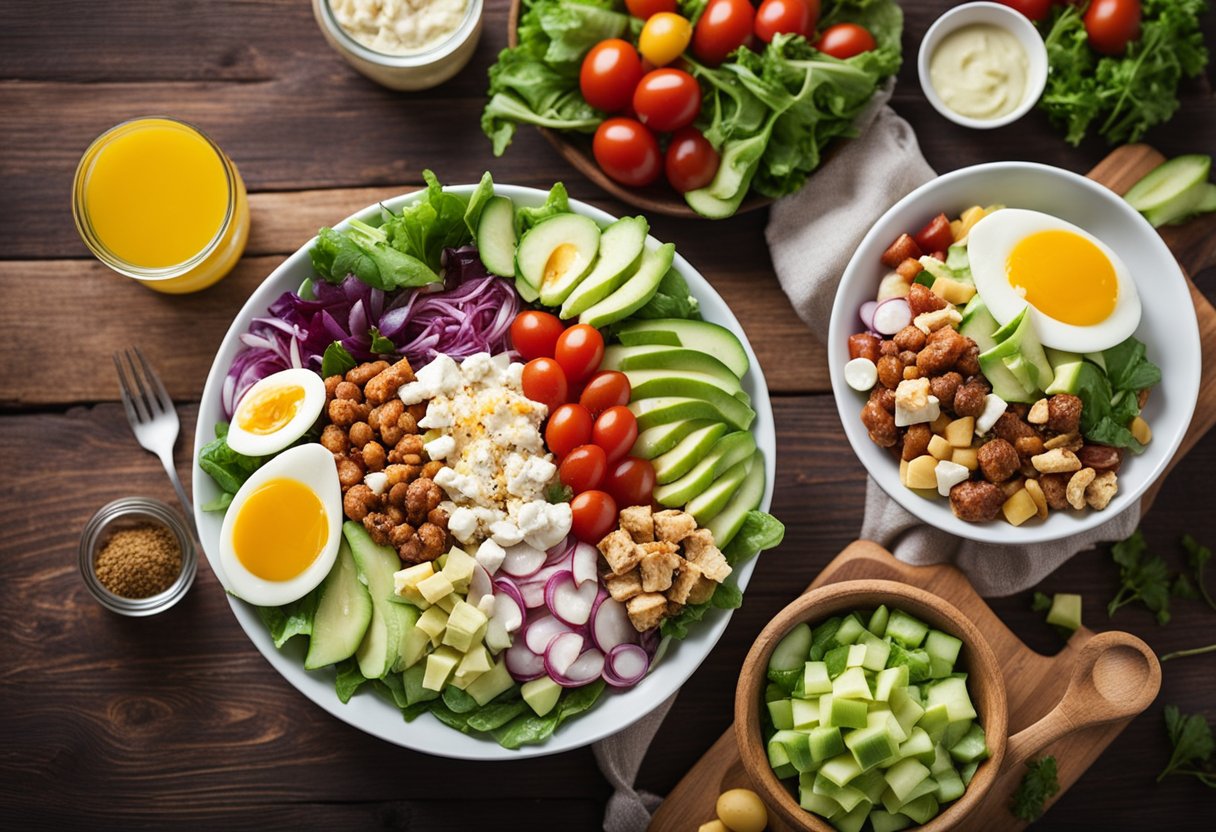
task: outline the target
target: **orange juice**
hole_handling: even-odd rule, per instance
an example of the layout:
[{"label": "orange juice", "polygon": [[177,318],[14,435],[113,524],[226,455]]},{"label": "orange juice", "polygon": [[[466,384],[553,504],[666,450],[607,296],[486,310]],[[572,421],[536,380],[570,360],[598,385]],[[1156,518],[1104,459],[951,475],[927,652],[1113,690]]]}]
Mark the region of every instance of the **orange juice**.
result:
[{"label": "orange juice", "polygon": [[119,124],[93,142],[77,168],[73,209],[79,231],[94,255],[115,270],[159,291],[178,293],[195,291],[216,283],[236,264],[247,240],[249,224],[248,205],[243,183],[232,161],[198,129],[172,118],[150,117]]}]

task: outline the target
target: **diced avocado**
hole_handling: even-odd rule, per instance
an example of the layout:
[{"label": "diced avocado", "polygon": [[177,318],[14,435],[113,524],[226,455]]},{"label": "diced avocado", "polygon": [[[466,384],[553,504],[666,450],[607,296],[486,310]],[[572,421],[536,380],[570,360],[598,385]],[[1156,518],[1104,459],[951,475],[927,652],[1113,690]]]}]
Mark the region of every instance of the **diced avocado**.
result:
[{"label": "diced avocado", "polygon": [[[959,326],[959,332],[975,341],[982,355],[996,347],[998,342],[993,335],[1001,328],[987,308],[980,295],[976,294],[963,310],[963,319]],[[993,357],[986,361],[981,360],[981,368],[991,385],[995,394],[1005,401],[1030,402],[1034,400],[1033,391],[1028,391],[998,357]]]},{"label": "diced avocado", "polygon": [[444,574],[452,584],[455,592],[462,594],[467,593],[469,582],[473,574],[476,563],[474,558],[458,547],[453,547],[447,554],[447,559],[442,568]]},{"label": "diced avocado", "polygon": [[682,419],[680,420],[654,425],[641,431],[631,450],[631,455],[646,459],[653,459],[673,449],[690,434],[715,422],[708,419]]},{"label": "diced avocado", "polygon": [[453,675],[452,682],[459,687],[466,690],[474,681],[492,669],[494,665],[486,648],[479,644],[470,649],[461,659]]},{"label": "diced avocado", "polygon": [[1206,195],[1205,187],[1212,164],[1212,157],[1201,154],[1188,154],[1171,159],[1153,169],[1130,188],[1124,198],[1155,227],[1180,220],[1194,213]]},{"label": "diced avocado", "polygon": [[477,229],[477,242],[478,252],[482,263],[491,274],[506,277],[514,277],[517,240],[514,224],[514,205],[510,198],[503,196],[492,196],[486,201],[481,213]]},{"label": "diced avocado", "polygon": [[418,583],[435,575],[434,562],[426,561],[403,569],[394,573],[394,588],[396,595],[424,609],[430,604],[417,589]]},{"label": "diced avocado", "polygon": [[394,574],[400,562],[394,549],[376,545],[361,524],[348,521],[343,525],[343,533],[350,546],[359,581],[367,587],[372,603],[372,618],[354,655],[364,678],[375,679],[383,678],[397,664],[402,628],[410,618],[409,607],[391,602],[389,598],[394,594]]},{"label": "diced avocado", "polygon": [[423,685],[425,674],[425,664],[416,664],[403,671],[403,685],[406,696],[407,705],[413,705],[419,702],[434,700],[440,695],[440,691],[427,689]]},{"label": "diced avocado", "polygon": [[703,373],[678,370],[652,369],[654,370],[628,370],[623,372],[630,382],[632,398],[636,400],[665,396],[682,396],[711,399],[717,392],[734,397],[743,391],[738,379],[732,375],[727,380]]},{"label": "diced avocado", "polygon": [[491,669],[483,673],[466,688],[466,692],[477,702],[479,706],[483,706],[512,687],[514,681],[505,665],[505,661],[500,658]]},{"label": "diced avocado", "polygon": [[1050,348],[1045,348],[1045,353],[1054,371],[1053,381],[1044,391],[1048,396],[1062,393],[1075,394],[1079,388],[1082,375],[1082,366],[1085,359],[1079,354],[1057,350]]},{"label": "diced avocado", "polygon": [[730,367],[709,353],[694,349],[657,345],[626,346],[622,344],[615,344],[606,348],[600,367],[601,370],[663,370],[699,373],[717,378],[728,384],[737,384],[738,378]]},{"label": "diced avocado", "polygon": [[[1053,595],[1052,604],[1046,618],[1047,623],[1069,630],[1075,630],[1081,626],[1082,600],[1080,594],[1058,593]],[[314,623],[314,631],[313,638],[316,638],[316,626]]]},{"label": "diced avocado", "polygon": [[675,248],[673,244],[668,243],[657,247],[645,246],[640,264],[626,281],[603,299],[584,310],[578,317],[580,323],[600,328],[628,317],[647,303],[654,295],[664,275],[671,267],[674,258]]},{"label": "diced avocado", "polygon": [[[623,344],[670,344],[700,351],[712,355],[730,368],[738,378],[743,378],[749,367],[749,360],[745,349],[736,335],[724,327],[704,321],[671,318],[629,321],[621,326],[618,336]],[[669,340],[673,336],[677,340],[673,343]]]},{"label": "diced avocado", "polygon": [[699,525],[703,526],[719,513],[731,499],[746,477],[753,463],[755,455],[751,455],[722,472],[706,489],[689,500],[684,509],[694,517]]},{"label": "diced avocado", "polygon": [[1051,384],[1054,372],[1035,333],[1028,306],[1023,308],[1019,313],[992,336],[998,343],[990,349],[980,353],[979,359],[982,369],[991,364],[993,358],[999,358],[1017,379],[1022,387],[1031,392],[1044,389]]},{"label": "diced avocado", "polygon": [[805,658],[808,653],[812,640],[812,630],[806,623],[800,623],[791,629],[774,648],[769,660],[768,667],[769,671],[787,671],[799,669],[804,666]]},{"label": "diced avocado", "polygon": [[666,484],[677,479],[689,470],[712,449],[717,440],[727,431],[727,425],[720,422],[706,422],[703,427],[694,430],[682,439],[671,449],[653,458],[656,480],[660,484]]},{"label": "diced avocado", "polygon": [[359,581],[356,565],[348,543],[342,538],[335,563],[321,585],[304,667],[311,670],[341,661],[354,655],[365,635],[373,613],[373,604],[367,587]]},{"label": "diced avocado", "polygon": [[710,487],[716,476],[727,468],[750,458],[756,451],[754,436],[744,429],[722,437],[714,448],[687,473],[673,482],[655,487],[653,498],[662,505],[670,507],[681,507]]},{"label": "diced avocado", "polygon": [[543,676],[521,685],[521,696],[537,716],[544,716],[549,713],[556,704],[562,693],[562,688],[548,676]]},{"label": "diced avocado", "polygon": [[448,613],[438,606],[433,606],[422,613],[417,622],[416,627],[428,635],[433,647],[438,647],[442,641],[443,635],[447,625]]},{"label": "diced avocado", "polygon": [[[592,269],[569,293],[561,304],[560,317],[565,320],[574,317],[608,296],[622,285],[637,269],[641,262],[649,227],[643,216],[621,218],[604,229],[600,237],[598,258]],[[542,291],[541,300],[548,304]]]},{"label": "diced avocado", "polygon": [[431,691],[441,691],[455,670],[463,656],[451,647],[443,646],[428,655],[425,665],[425,671],[422,686]]},{"label": "diced avocado", "polygon": [[533,289],[547,306],[559,305],[573,288],[592,268],[599,247],[600,229],[591,218],[575,214],[558,214],[534,226],[523,235],[516,250],[515,275]]},{"label": "diced avocado", "polygon": [[742,526],[749,511],[759,508],[764,495],[766,479],[763,455],[758,450],[748,475],[728,504],[705,525],[712,533],[716,545],[720,548],[728,545]]},{"label": "diced avocado", "polygon": [[452,647],[462,652],[468,651],[472,648],[477,632],[484,631],[487,621],[487,616],[479,609],[463,600],[458,600],[455,605],[447,621],[441,643]]},{"label": "diced avocado", "polygon": [[[450,614],[456,603],[460,597],[453,592],[439,598],[433,605]],[[443,578],[442,573],[437,573]]]}]

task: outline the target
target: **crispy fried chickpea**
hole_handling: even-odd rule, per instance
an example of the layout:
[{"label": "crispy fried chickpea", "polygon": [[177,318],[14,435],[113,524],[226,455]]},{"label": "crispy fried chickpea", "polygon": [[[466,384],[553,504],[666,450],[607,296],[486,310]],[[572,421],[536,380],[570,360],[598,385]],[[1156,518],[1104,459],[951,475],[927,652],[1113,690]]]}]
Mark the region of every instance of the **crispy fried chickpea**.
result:
[{"label": "crispy fried chickpea", "polygon": [[1017,472],[1020,466],[1019,456],[1013,445],[1004,439],[997,438],[983,444],[977,452],[977,458],[980,469],[985,478],[990,482],[999,484],[1006,481]]},{"label": "crispy fried chickpea", "polygon": [[904,435],[901,455],[902,459],[909,461],[927,453],[928,446],[933,436],[932,431],[928,424],[917,424],[908,427]]},{"label": "crispy fried chickpea", "polygon": [[364,527],[375,542],[379,545],[388,545],[390,537],[394,524],[386,513],[373,512],[365,515],[362,521]]},{"label": "crispy fried chickpea", "polygon": [[348,381],[343,381],[336,386],[335,393],[336,398],[340,399],[353,401],[358,403],[363,401],[363,394],[358,385]]},{"label": "crispy fried chickpea", "polygon": [[388,487],[390,488],[401,483],[408,483],[409,480],[413,479],[407,466],[396,464],[390,464],[385,469],[385,473],[388,478]]},{"label": "crispy fried chickpea", "polygon": [[923,375],[932,377],[943,373],[953,368],[967,346],[968,340],[950,327],[944,327],[929,334],[924,347],[917,356],[916,365]]},{"label": "crispy fried chickpea", "polygon": [[343,505],[344,513],[348,518],[361,523],[367,514],[379,508],[380,499],[367,485],[360,483],[351,487],[343,497]]},{"label": "crispy fried chickpea", "polygon": [[978,359],[979,349],[973,340],[967,338],[968,344],[956,362],[956,368],[959,373],[965,377],[970,377],[980,374],[981,370]]},{"label": "crispy fried chickpea", "polygon": [[953,401],[956,393],[963,382],[963,378],[959,373],[952,371],[930,379],[930,392],[942,403],[949,403]]},{"label": "crispy fried chickpea", "polygon": [[388,361],[379,360],[374,362],[369,362],[359,365],[347,372],[344,380],[358,385],[362,387],[378,374],[389,367]]},{"label": "crispy fried chickpea", "polygon": [[431,523],[424,523],[418,528],[417,535],[422,545],[424,555],[431,559],[441,555],[446,547],[446,531]]},{"label": "crispy fried chickpea", "polygon": [[415,423],[425,417],[427,409],[427,404],[424,402],[406,406],[406,411],[412,416],[415,421]]},{"label": "crispy fried chickpea", "polygon": [[399,525],[407,523],[407,516],[405,511],[401,508],[389,505],[385,510],[385,513],[390,519],[394,525]]},{"label": "crispy fried chickpea", "polygon": [[398,427],[406,434],[414,434],[418,432],[417,419],[412,413],[406,411],[398,418],[397,423]]},{"label": "crispy fried chickpea", "polygon": [[364,391],[369,402],[373,404],[381,404],[386,402],[397,393],[398,388],[402,385],[414,381],[415,376],[408,360],[403,358],[391,366],[387,367],[367,382]]},{"label": "crispy fried chickpea", "polygon": [[331,400],[336,397],[336,391],[338,384],[342,383],[343,379],[341,375],[335,375],[325,378],[324,383],[327,400]]},{"label": "crispy fried chickpea", "polygon": [[1035,428],[1024,421],[1014,412],[1007,409],[998,419],[993,426],[991,433],[997,438],[1003,439],[1012,444],[1016,442],[1019,438],[1040,436]]},{"label": "crispy fried chickpea", "polygon": [[390,545],[398,549],[407,543],[416,533],[416,529],[407,523],[395,526],[390,533]]},{"label": "crispy fried chickpea", "polygon": [[[408,489],[408,482],[399,482],[391,486],[387,494],[387,500],[388,504],[402,508],[406,506],[406,497]],[[401,466],[389,466],[392,467],[403,467]]]},{"label": "crispy fried chickpea", "polygon": [[923,313],[944,309],[947,305],[946,301],[932,292],[928,287],[918,283],[913,283],[910,288],[908,298],[907,298],[913,317],[917,316]]},{"label": "crispy fried chickpea", "polygon": [[330,424],[323,429],[320,439],[320,444],[332,453],[337,454],[345,454],[349,448],[349,443],[346,431],[336,425]]},{"label": "crispy fried chickpea", "polygon": [[394,447],[400,440],[405,433],[394,423],[382,423],[381,430],[381,438],[386,446]]},{"label": "crispy fried chickpea", "polygon": [[894,416],[871,398],[861,410],[861,420],[873,442],[881,447],[891,447],[896,444],[899,434],[895,423]]},{"label": "crispy fried chickpea", "polygon": [[364,471],[363,466],[355,460],[346,456],[339,456],[335,455],[335,459],[340,485],[344,488],[349,488],[363,481]]},{"label": "crispy fried chickpea", "polygon": [[327,410],[330,421],[340,427],[348,427],[363,417],[360,411],[362,405],[351,400],[337,398],[329,402]]},{"label": "crispy fried chickpea", "polygon": [[367,422],[372,429],[378,433],[380,429],[380,417],[383,410],[383,405],[372,407],[367,418]]},{"label": "crispy fried chickpea", "polygon": [[350,427],[348,432],[351,445],[356,448],[362,448],[374,439],[374,433],[372,427],[366,422],[355,422]]},{"label": "crispy fried chickpea", "polygon": [[879,383],[885,387],[894,390],[903,379],[904,363],[896,356],[884,356],[880,357],[876,365]]},{"label": "crispy fried chickpea", "polygon": [[876,362],[880,356],[880,349],[881,339],[876,335],[866,332],[851,334],[847,342],[850,359],[863,358]]},{"label": "crispy fried chickpea", "polygon": [[895,411],[895,391],[880,385],[872,389],[870,396],[870,401],[874,401],[886,411],[893,414]]},{"label": "crispy fried chickpea", "polygon": [[988,384],[981,379],[975,378],[968,381],[957,390],[953,403],[953,409],[958,416],[963,417],[969,416],[978,417],[983,412],[986,402],[986,397],[990,391]]},{"label": "crispy fried chickpea", "polygon": [[901,349],[896,345],[894,341],[889,339],[882,341],[879,348],[880,356],[897,356]]},{"label": "crispy fried chickpea", "polygon": [[1039,475],[1039,484],[1049,507],[1054,510],[1064,510],[1070,508],[1067,496],[1067,486],[1071,476],[1068,472]]},{"label": "crispy fried chickpea", "polygon": [[400,435],[394,441],[384,437],[383,432],[388,429],[397,427],[398,420],[405,410],[404,404],[397,398],[393,398],[376,408],[379,412],[379,428],[386,443],[394,445],[399,441]]},{"label": "crispy fried chickpea", "polygon": [[440,528],[446,531],[448,526],[448,521],[449,517],[447,512],[442,508],[437,507],[428,512],[427,517],[427,522]]},{"label": "crispy fried chickpea", "polygon": [[361,456],[366,469],[373,472],[383,470],[387,461],[387,456],[384,447],[377,442],[373,441],[369,441],[363,446]]},{"label": "crispy fried chickpea", "polygon": [[1006,498],[1001,488],[989,482],[983,481],[965,481],[954,486],[950,491],[950,499],[951,507],[956,516],[967,522],[985,522],[996,518]]},{"label": "crispy fried chickpea", "polygon": [[419,563],[428,559],[423,556],[423,548],[417,534],[413,534],[405,543],[398,547],[398,554],[402,561],[409,563]]},{"label": "crispy fried chickpea", "polygon": [[443,491],[432,479],[420,478],[409,484],[406,499],[406,507],[407,515],[411,523],[417,525],[425,521],[427,513],[438,506],[443,498]]},{"label": "crispy fried chickpea", "polygon": [[1079,397],[1069,394],[1055,394],[1048,399],[1048,429],[1060,433],[1068,433],[1078,429],[1082,410],[1082,401]]},{"label": "crispy fried chickpea", "polygon": [[430,479],[434,478],[435,474],[445,466],[444,462],[436,460],[433,460],[426,463],[422,466],[420,476]]},{"label": "crispy fried chickpea", "polygon": [[926,335],[921,330],[914,326],[908,325],[895,335],[893,339],[901,351],[910,351],[917,352],[924,347],[926,340]]}]

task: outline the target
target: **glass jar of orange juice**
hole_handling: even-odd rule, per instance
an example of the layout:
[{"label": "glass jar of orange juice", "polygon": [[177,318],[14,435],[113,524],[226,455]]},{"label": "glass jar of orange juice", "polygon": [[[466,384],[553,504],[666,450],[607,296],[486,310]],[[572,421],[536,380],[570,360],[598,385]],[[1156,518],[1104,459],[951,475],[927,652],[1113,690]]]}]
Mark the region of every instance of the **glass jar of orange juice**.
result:
[{"label": "glass jar of orange juice", "polygon": [[200,130],[179,120],[165,117],[143,117],[119,124],[98,137],[87,149],[76,171],[73,196],[73,214],[79,232],[92,254],[112,269],[155,290],[168,293],[189,293],[209,287],[230,272],[243,252],[249,233],[249,210],[245,186],[232,160]]}]

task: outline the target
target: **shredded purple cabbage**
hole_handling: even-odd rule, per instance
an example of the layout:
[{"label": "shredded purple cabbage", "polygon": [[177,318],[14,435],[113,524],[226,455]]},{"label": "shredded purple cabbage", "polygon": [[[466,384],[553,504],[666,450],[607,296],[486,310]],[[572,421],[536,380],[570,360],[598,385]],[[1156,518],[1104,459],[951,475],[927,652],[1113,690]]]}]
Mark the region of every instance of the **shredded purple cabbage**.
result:
[{"label": "shredded purple cabbage", "polygon": [[236,403],[258,380],[283,369],[305,367],[319,371],[324,350],[336,340],[359,362],[377,358],[371,351],[371,326],[397,346],[396,354],[407,357],[416,370],[442,352],[458,360],[478,352],[498,353],[508,349],[508,330],[521,305],[511,281],[487,273],[474,246],[444,251],[444,283],[387,293],[371,287],[350,275],[339,285],[317,280],[313,286],[314,300],[305,300],[294,292],[286,292],[270,305],[267,315],[253,319],[247,332],[239,337],[245,348],[235,356],[221,392],[224,413],[230,418]]}]

